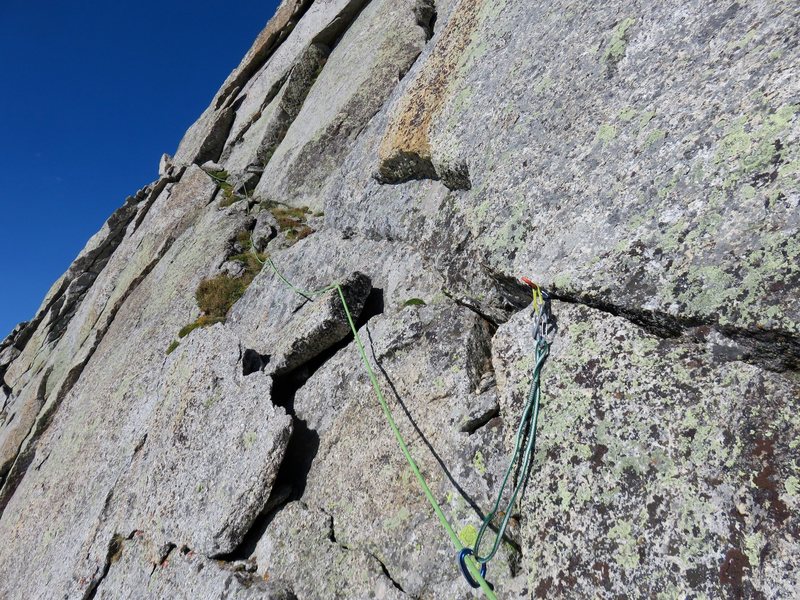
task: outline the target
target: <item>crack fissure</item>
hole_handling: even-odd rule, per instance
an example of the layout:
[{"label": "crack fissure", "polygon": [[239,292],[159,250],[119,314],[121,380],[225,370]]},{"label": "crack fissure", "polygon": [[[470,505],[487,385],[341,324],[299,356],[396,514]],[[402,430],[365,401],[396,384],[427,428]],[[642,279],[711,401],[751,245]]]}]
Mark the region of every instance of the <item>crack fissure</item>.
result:
[{"label": "crack fissure", "polygon": [[132,539],[135,532],[126,538],[118,534],[114,534],[109,542],[105,560],[102,568],[99,577],[93,579],[83,596],[83,600],[93,600],[97,593],[99,587],[108,574],[112,565],[119,557],[123,549],[123,542]]},{"label": "crack fissure", "polygon": [[[353,341],[352,333],[308,361],[284,374],[273,377],[272,394],[273,404],[283,408],[292,419],[293,430],[267,502],[237,546],[232,552],[214,557],[220,560],[230,561],[247,560],[253,555],[257,544],[277,513],[290,502],[302,499],[311,467],[319,449],[320,439],[317,431],[308,427],[307,422],[297,416],[294,406],[296,394],[317,371],[339,352],[349,346]],[[356,327],[360,328],[373,317],[383,313],[384,309],[383,289],[373,287],[356,322]],[[258,355],[264,360],[269,361],[269,356]]]},{"label": "crack fissure", "polygon": [[218,110],[225,104],[229,97],[246,84],[266,63],[291,32],[313,3],[313,0],[305,0],[297,5],[296,9],[284,26],[271,34],[262,46],[246,64],[242,65],[238,72],[221,92],[215,104],[214,110]]},{"label": "crack fissure", "polygon": [[741,345],[740,352],[731,360],[739,360],[767,370],[776,372],[797,371],[800,367],[800,340],[787,332],[772,330],[758,330],[719,324],[717,320],[711,317],[707,318],[671,315],[661,311],[635,310],[584,295],[568,294],[562,292],[548,290],[552,298],[566,303],[582,305],[626,320],[661,339],[676,339],[685,338],[703,341],[713,330]]},{"label": "crack fissure", "polygon": [[365,551],[378,562],[385,577],[391,582],[394,587],[402,593],[407,594],[403,588],[400,584],[391,574],[386,565],[380,557],[369,551]]},{"label": "crack fissure", "polygon": [[[731,325],[722,325],[713,317],[679,316],[656,310],[630,308],[580,292],[568,292],[557,289],[546,289],[552,299],[569,304],[581,305],[623,319],[661,339],[683,340],[697,342],[705,341],[711,333],[715,332],[740,346],[728,360],[738,360],[774,372],[800,371],[800,339],[790,332],[774,330],[754,329]],[[482,265],[495,285],[495,295],[503,303],[501,319],[488,314],[479,302],[467,296],[460,296],[450,290],[442,290],[446,295],[458,304],[474,312],[495,326],[505,322],[514,314],[527,308],[531,304],[530,288],[515,279]]]}]

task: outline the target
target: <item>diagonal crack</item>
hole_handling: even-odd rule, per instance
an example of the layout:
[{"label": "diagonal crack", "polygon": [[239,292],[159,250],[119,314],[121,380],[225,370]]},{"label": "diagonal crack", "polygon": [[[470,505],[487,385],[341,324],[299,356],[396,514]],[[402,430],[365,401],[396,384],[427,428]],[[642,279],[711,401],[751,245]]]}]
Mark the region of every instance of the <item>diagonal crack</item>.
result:
[{"label": "diagonal crack", "polygon": [[367,555],[368,554],[378,562],[380,566],[385,577],[391,582],[393,586],[401,592],[401,593],[406,594],[405,590],[403,588],[396,579],[392,576],[385,563],[375,554],[371,552],[367,551]]}]

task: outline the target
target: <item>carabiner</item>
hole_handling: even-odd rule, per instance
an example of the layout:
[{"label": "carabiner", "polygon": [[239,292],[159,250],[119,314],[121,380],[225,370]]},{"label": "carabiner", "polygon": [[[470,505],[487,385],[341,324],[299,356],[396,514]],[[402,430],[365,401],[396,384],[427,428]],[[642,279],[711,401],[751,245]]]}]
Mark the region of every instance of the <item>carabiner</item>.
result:
[{"label": "carabiner", "polygon": [[[473,588],[477,588],[480,586],[471,575],[466,565],[465,558],[470,555],[474,555],[474,551],[472,549],[464,547],[458,554],[458,560],[460,569],[468,584]],[[482,563],[480,569],[480,576],[485,579],[487,568],[486,563]]]}]

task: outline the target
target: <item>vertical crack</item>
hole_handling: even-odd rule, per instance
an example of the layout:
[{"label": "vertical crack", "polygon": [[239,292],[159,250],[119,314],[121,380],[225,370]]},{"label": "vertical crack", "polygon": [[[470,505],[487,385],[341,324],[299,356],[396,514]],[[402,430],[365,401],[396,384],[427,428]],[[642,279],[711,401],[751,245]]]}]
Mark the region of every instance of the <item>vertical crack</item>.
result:
[{"label": "vertical crack", "polygon": [[[315,373],[337,353],[348,346],[353,340],[352,333],[312,359],[286,373],[273,378],[272,400],[275,405],[284,408],[293,420],[293,431],[269,497],[264,507],[244,536],[241,543],[230,553],[214,557],[226,561],[248,560],[254,552],[257,544],[278,512],[289,502],[302,499],[310,471],[320,445],[320,438],[316,430],[309,428],[306,422],[297,416],[294,408],[295,398],[298,391]],[[379,288],[371,288],[355,326],[359,328],[384,311],[384,299],[383,290]]]},{"label": "vertical crack", "polygon": [[[105,560],[99,576],[92,581],[83,596],[83,600],[93,600],[97,593],[98,588],[109,572],[111,565],[119,559],[123,549],[123,542],[127,539],[116,533],[109,542]],[[131,539],[133,534],[127,538]]]}]

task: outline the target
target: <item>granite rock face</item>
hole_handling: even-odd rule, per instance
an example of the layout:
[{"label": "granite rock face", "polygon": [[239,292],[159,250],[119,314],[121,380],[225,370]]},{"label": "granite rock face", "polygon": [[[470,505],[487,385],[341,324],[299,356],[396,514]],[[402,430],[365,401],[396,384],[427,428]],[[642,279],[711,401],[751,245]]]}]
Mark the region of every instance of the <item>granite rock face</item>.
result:
[{"label": "granite rock face", "polygon": [[286,0],[172,155],[162,156],[158,180],[126,199],[46,295],[38,312],[0,344],[0,598],[85,598],[442,599],[478,597],[457,570],[454,548],[430,509],[385,423],[336,290],[309,299],[295,292],[341,285],[368,358],[412,453],[463,544],[472,544],[505,472],[533,366],[530,295],[520,276],[538,280],[553,296],[554,341],[542,375],[543,396],[533,468],[488,575],[499,598],[792,598],[800,587],[800,148],[800,7],[789,1],[624,3],[457,0]]}]

